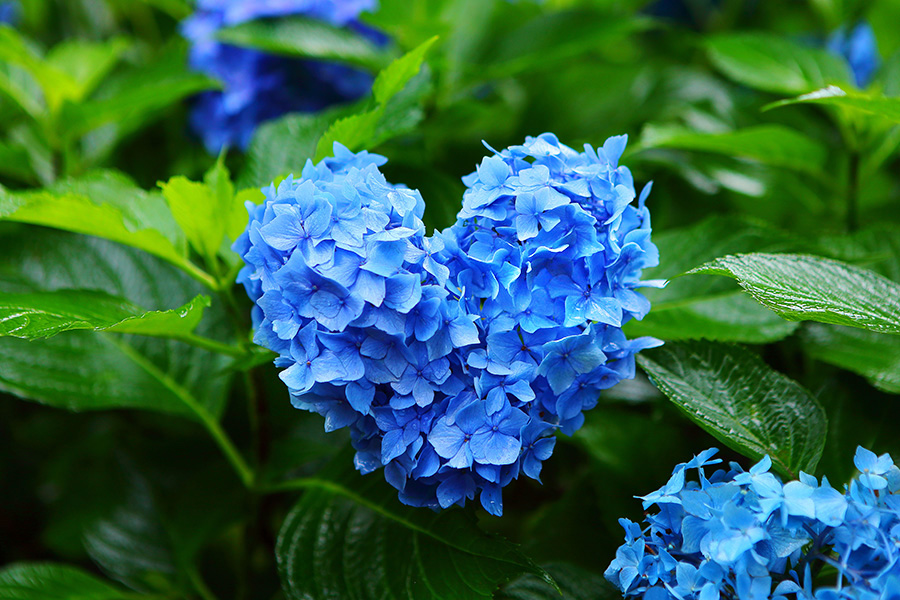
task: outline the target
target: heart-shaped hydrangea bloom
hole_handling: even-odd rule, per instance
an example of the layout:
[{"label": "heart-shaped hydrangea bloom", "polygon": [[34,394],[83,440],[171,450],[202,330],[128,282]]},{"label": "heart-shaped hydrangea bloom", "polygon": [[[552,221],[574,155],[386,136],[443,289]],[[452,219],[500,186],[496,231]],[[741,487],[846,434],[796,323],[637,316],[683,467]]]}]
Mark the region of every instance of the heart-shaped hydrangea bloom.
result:
[{"label": "heart-shaped hydrangea bloom", "polygon": [[494,515],[502,512],[501,489],[521,473],[536,479],[553,450],[555,429],[570,433],[583,423],[582,411],[596,404],[599,391],[634,375],[634,352],[659,342],[651,339],[626,340],[619,326],[631,317],[643,317],[650,305],[635,291],[641,268],[657,263],[643,195],[635,208],[633,183],[627,169],[615,166],[625,139],[613,138],[603,149],[577,154],[547,134],[487,159],[470,178],[458,224],[428,238],[421,220],[425,204],[418,192],[389,184],[377,169],[386,159],[363,152],[354,155],[336,143],[334,157],[304,168],[300,181],[289,179],[265,190],[266,203],[250,206],[250,225],[234,246],[247,263],[239,277],[253,300],[257,343],[274,350],[295,406],[323,414],[327,431],[350,426],[357,468],[365,474],[384,466],[385,477],[407,504],[437,508],[461,504],[479,494],[482,505]]}]

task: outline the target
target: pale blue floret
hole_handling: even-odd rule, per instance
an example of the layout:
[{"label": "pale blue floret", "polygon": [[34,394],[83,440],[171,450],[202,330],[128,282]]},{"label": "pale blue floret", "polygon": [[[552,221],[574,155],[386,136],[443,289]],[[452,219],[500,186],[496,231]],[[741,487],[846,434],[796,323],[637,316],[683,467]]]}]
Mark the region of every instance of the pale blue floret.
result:
[{"label": "pale blue floret", "polygon": [[[677,466],[665,487],[642,498],[645,511],[655,506],[659,512],[647,512],[646,529],[625,519],[619,520],[626,532],[625,541],[604,575],[627,597],[656,598],[660,600],[788,600],[888,600],[900,593],[900,478],[893,479],[898,470],[888,454],[880,456],[859,447],[854,461],[861,473],[841,494],[827,482],[801,472],[799,480],[784,483],[770,471],[772,463],[767,455],[747,473],[734,463],[707,476],[706,469],[715,450],[708,450],[689,462]],[[824,566],[831,567],[836,575],[826,580],[812,576]],[[687,472],[696,473],[696,478],[686,478]]]},{"label": "pale blue floret", "polygon": [[456,225],[427,237],[422,219],[425,205],[419,192],[388,183],[378,169],[386,159],[366,152],[354,153],[335,143],[333,157],[304,166],[300,180],[289,178],[265,189],[263,205],[247,204],[251,223],[233,247],[247,263],[238,276],[254,303],[255,341],[279,353],[276,363],[297,407],[324,415],[327,430],[350,427],[357,468],[365,474],[381,467],[403,502],[416,506],[445,507],[478,497],[491,514],[502,514],[502,489],[521,474],[537,480],[554,447],[556,430],[570,435],[584,423],[584,412],[597,404],[600,391],[634,375],[634,353],[661,343],[651,338],[627,340],[619,327],[629,319],[642,317],[650,307],[638,292],[641,268],[655,266],[659,256],[649,237],[649,217],[643,193],[636,204],[631,174],[617,163],[625,138],[609,140],[603,148],[577,153],[548,133],[484,159],[475,173],[463,179],[468,187]]}]

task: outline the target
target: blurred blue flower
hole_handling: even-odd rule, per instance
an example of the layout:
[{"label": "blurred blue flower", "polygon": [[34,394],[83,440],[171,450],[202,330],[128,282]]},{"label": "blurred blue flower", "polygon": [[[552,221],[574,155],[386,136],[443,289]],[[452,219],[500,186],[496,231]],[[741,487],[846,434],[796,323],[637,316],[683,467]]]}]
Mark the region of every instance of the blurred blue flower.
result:
[{"label": "blurred blue flower", "polygon": [[851,29],[842,28],[832,33],[827,42],[827,47],[831,52],[844,58],[847,62],[853,75],[856,85],[860,88],[868,87],[880,65],[880,58],[874,33],[869,23],[861,22]]},{"label": "blurred blue flower", "polygon": [[652,338],[626,339],[619,326],[631,318],[642,318],[650,307],[636,291],[642,268],[657,264],[657,252],[651,241],[645,191],[637,198],[629,171],[617,164],[626,140],[614,137],[600,148],[578,153],[546,134],[487,158],[465,181],[468,187],[457,224],[427,238],[422,220],[425,204],[417,191],[388,183],[378,169],[386,159],[366,152],[355,154],[335,143],[333,157],[303,166],[302,177],[264,188],[265,204],[248,204],[249,226],[233,247],[246,262],[238,277],[254,303],[255,341],[279,353],[276,363],[297,407],[324,415],[327,429],[350,427],[357,468],[365,474],[383,465],[385,477],[406,504],[444,508],[476,497],[491,514],[502,514],[502,489],[521,474],[538,480],[543,462],[552,454],[557,429],[571,435],[584,421],[583,412],[596,405],[600,391],[634,375],[634,353],[660,343]]},{"label": "blurred blue flower", "polygon": [[[628,597],[652,596],[661,600],[757,600],[806,599],[827,600],[870,600],[895,598],[900,590],[900,471],[887,454],[880,456],[859,447],[854,460],[861,474],[842,493],[832,488],[825,477],[820,484],[815,477],[801,472],[799,480],[785,483],[769,471],[772,465],[768,455],[746,473],[736,463],[707,475],[705,467],[718,462],[708,460],[716,450],[707,450],[690,462],[678,465],[667,485],[643,498],[644,510],[657,506],[658,512],[647,512],[646,528],[621,518],[626,538],[604,575]],[[812,575],[829,565],[834,571],[834,582]],[[687,471],[696,472],[696,479],[687,480]]]},{"label": "blurred blue flower", "polygon": [[215,39],[219,29],[258,19],[300,15],[325,21],[333,25],[350,27],[379,44],[386,41],[383,35],[358,23],[359,13],[376,9],[377,0],[199,0],[196,12],[182,23],[181,32],[191,43],[189,58],[190,67],[222,82],[223,90],[202,93],[196,99],[190,117],[191,127],[201,138],[208,151],[216,155],[224,146],[246,148],[258,124],[290,112],[310,112],[320,110],[330,105],[359,98],[369,91],[372,79],[367,73],[342,65],[293,59],[221,43]]},{"label": "blurred blue flower", "polygon": [[21,6],[17,0],[8,0],[0,3],[0,23],[11,25],[17,25],[21,17]]}]

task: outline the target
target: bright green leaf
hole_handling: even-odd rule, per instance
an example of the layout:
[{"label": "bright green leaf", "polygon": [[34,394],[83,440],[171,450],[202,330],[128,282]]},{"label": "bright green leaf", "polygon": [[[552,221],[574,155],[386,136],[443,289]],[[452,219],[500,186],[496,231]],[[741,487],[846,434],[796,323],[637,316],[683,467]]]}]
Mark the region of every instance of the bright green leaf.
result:
[{"label": "bright green leaf", "polygon": [[[379,477],[361,477],[352,469],[343,469],[340,479],[313,479],[295,480],[296,486],[308,488],[286,519],[279,535],[276,553],[284,591],[289,599],[314,598],[337,598],[356,600],[390,597],[435,600],[489,599],[499,584],[521,573],[545,574],[512,544],[480,530],[471,516],[462,510],[447,510],[437,513],[424,509],[405,506],[397,500],[396,492]],[[336,461],[350,463],[346,453]],[[325,570],[319,565],[331,565]]]},{"label": "bright green leaf", "polygon": [[14,29],[5,24],[0,24],[0,60],[20,66],[32,75],[41,87],[48,106],[52,112],[57,112],[64,100],[78,97],[80,86],[74,78],[42,57],[39,52],[35,49]]},{"label": "bright green leaf", "polygon": [[640,149],[651,148],[671,148],[706,152],[751,159],[765,164],[819,174],[823,170],[827,152],[821,144],[794,130],[780,125],[760,125],[723,133],[707,134],[699,133],[683,127],[661,126],[648,125],[643,131],[640,143]]},{"label": "bright green leaf", "polygon": [[640,353],[638,362],[659,388],[691,419],[729,447],[753,459],[758,459],[767,453],[780,473],[796,477],[800,470],[813,473],[823,450],[827,426],[825,412],[814,397],[795,381],[773,370],[755,355],[738,346],[708,342],[673,342],[657,350]]},{"label": "bright green leaf", "polygon": [[383,106],[402,90],[406,85],[421,69],[425,55],[438,38],[436,36],[431,38],[403,56],[394,61],[378,74],[373,84],[373,94],[376,101]]},{"label": "bright green leaf", "polygon": [[34,563],[15,563],[0,569],[0,598],[7,600],[124,600],[132,595],[78,568],[54,563]]},{"label": "bright green leaf", "polygon": [[192,247],[210,263],[221,246],[232,214],[238,208],[245,213],[242,206],[237,206],[229,174],[222,161],[218,161],[214,167],[206,174],[204,182],[193,182],[182,176],[175,177],[166,182],[159,182],[164,197],[175,219],[183,231]]},{"label": "bright green leaf", "polygon": [[81,178],[64,181],[44,190],[16,192],[0,189],[0,219],[46,226],[104,238],[135,247],[155,255],[188,272],[195,277],[211,285],[211,279],[186,259],[186,243],[161,195],[146,192],[136,186],[123,175],[109,170],[89,174]]},{"label": "bright green leaf", "polygon": [[114,38],[103,42],[95,42],[71,39],[64,41],[52,48],[46,57],[47,62],[68,75],[77,83],[76,93],[65,100],[78,102],[86,98],[112,69],[117,63],[129,46],[129,42],[122,38]]},{"label": "bright green leaf", "polygon": [[847,92],[835,85],[830,86],[790,99],[783,100],[769,104],[763,108],[767,109],[796,104],[805,104],[809,103],[844,108],[883,118],[895,123],[900,123],[900,97],[889,97],[882,95],[865,94],[858,92]]},{"label": "bright green leaf", "polygon": [[809,46],[782,36],[764,33],[728,33],[710,37],[706,42],[712,64],[727,76],[739,83],[761,90],[774,93],[795,94],[805,93],[828,84],[849,82],[850,78],[848,68],[843,59],[822,49]]},{"label": "bright green leaf", "polygon": [[340,143],[352,151],[356,151],[371,144],[368,143],[375,137],[376,128],[382,112],[379,108],[346,117],[334,122],[318,141],[315,158],[316,162],[333,154],[333,146],[335,142]]},{"label": "bright green leaf", "polygon": [[805,352],[812,357],[840,368],[852,371],[866,378],[876,387],[886,392],[900,394],[900,337],[881,334],[858,328],[812,324],[803,329],[800,337]]},{"label": "bright green leaf", "polygon": [[272,20],[257,20],[247,22],[220,30],[216,37],[220,40],[237,46],[255,48],[266,52],[333,62],[338,61],[377,71],[389,63],[389,54],[361,35],[347,28],[334,26],[321,20],[297,17]]},{"label": "bright green leaf", "polygon": [[825,258],[803,255],[758,253],[722,257],[692,270],[688,274],[712,274],[729,276],[737,280],[742,287],[759,302],[787,320],[814,320],[826,323],[859,327],[885,333],[900,333],[900,285],[870,271]]},{"label": "bright green leaf", "polygon": [[106,331],[177,338],[190,334],[202,318],[203,308],[210,305],[209,297],[198,296],[180,308],[163,311],[144,311],[125,300],[102,292],[87,290],[60,290],[55,292],[16,294],[4,294],[0,299],[0,336],[9,336],[32,340],[49,337],[65,331],[76,330]]}]

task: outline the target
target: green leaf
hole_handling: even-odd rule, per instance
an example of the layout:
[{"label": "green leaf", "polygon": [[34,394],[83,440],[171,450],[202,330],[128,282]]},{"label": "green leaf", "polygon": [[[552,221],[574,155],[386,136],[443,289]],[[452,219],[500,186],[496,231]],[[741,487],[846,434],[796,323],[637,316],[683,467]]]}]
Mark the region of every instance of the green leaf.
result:
[{"label": "green leaf", "polygon": [[48,53],[46,58],[47,62],[71,77],[77,84],[76,93],[65,100],[76,102],[81,101],[94,91],[97,86],[118,62],[130,45],[128,41],[122,38],[115,38],[102,42],[94,42],[74,39],[66,40],[56,46]]},{"label": "green leaf", "polygon": [[210,264],[223,243],[229,223],[234,220],[233,212],[246,214],[246,210],[236,200],[229,173],[220,159],[206,175],[203,183],[191,181],[183,176],[174,177],[167,182],[159,182],[164,197],[175,219],[185,234],[189,243]]},{"label": "green leaf", "polygon": [[900,97],[889,97],[882,95],[866,94],[854,91],[849,93],[834,85],[830,85],[824,88],[794,98],[778,101],[767,105],[764,110],[795,104],[817,104],[848,109],[859,112],[884,118],[894,123],[900,123]]},{"label": "green leaf", "polygon": [[273,20],[259,20],[247,22],[220,30],[216,37],[221,41],[238,46],[255,48],[266,52],[333,62],[344,62],[377,72],[389,63],[390,54],[361,35],[347,28],[334,26],[321,20],[297,17]]},{"label": "green leaf", "polygon": [[51,563],[14,563],[0,570],[0,596],[6,600],[124,600],[131,595],[122,591],[102,580],[80,569],[66,565]]},{"label": "green leaf", "polygon": [[257,128],[247,150],[245,166],[238,180],[238,187],[258,189],[271,183],[278,177],[294,174],[299,176],[306,161],[315,158],[317,143],[322,135],[327,131],[334,117],[333,113],[327,112],[320,114],[302,114],[288,115],[263,124]]},{"label": "green leaf", "polygon": [[668,340],[702,339],[760,344],[779,340],[791,335],[800,325],[786,321],[757,304],[754,300],[737,290],[720,297],[704,298],[694,298],[681,302],[670,302],[652,306],[651,311],[642,321],[630,321],[624,328],[627,337],[650,336]]},{"label": "green leaf", "polygon": [[849,325],[886,333],[900,333],[900,285],[870,271],[825,258],[803,255],[758,253],[722,257],[687,273],[726,275],[736,279],[743,288],[760,303],[790,321],[811,320],[840,325]]},{"label": "green leaf", "polygon": [[338,142],[352,151],[372,145],[368,142],[375,137],[376,128],[381,115],[381,110],[374,109],[340,119],[331,124],[327,131],[322,135],[317,144],[315,160],[317,162],[328,156],[332,156],[334,143]]},{"label": "green leaf", "polygon": [[800,470],[813,473],[823,450],[827,428],[825,412],[814,397],[795,381],[773,370],[755,355],[738,346],[709,342],[678,342],[638,355],[638,362],[654,382],[688,417],[729,447],[755,460],[768,453],[778,471],[795,478]]},{"label": "green leaf", "polygon": [[566,562],[554,562],[542,566],[558,584],[562,593],[542,579],[534,575],[525,575],[509,583],[495,596],[495,600],[618,600],[622,594],[602,576]]},{"label": "green leaf", "polygon": [[62,104],[64,100],[78,97],[80,86],[74,78],[46,60],[16,30],[5,24],[0,24],[0,60],[20,66],[28,72],[41,87],[48,106],[52,112],[56,112]]},{"label": "green leaf", "polygon": [[13,192],[0,188],[0,219],[45,226],[104,238],[135,247],[155,255],[188,272],[199,279],[211,284],[211,279],[188,261],[185,240],[160,194],[148,193],[137,187],[125,175],[112,171],[98,171],[80,178],[64,181],[44,190]]},{"label": "green leaf", "polygon": [[[438,512],[401,505],[394,491],[377,475],[362,477],[355,471],[342,468],[342,475],[336,479],[303,479],[287,483],[308,489],[286,519],[279,535],[276,553],[284,591],[288,598],[336,598],[358,600],[381,597],[466,600],[491,597],[498,585],[521,573],[532,573],[550,579],[512,544],[480,530],[471,516],[463,510],[446,510]],[[350,457],[345,453],[336,460],[350,465]]]},{"label": "green leaf", "polygon": [[824,146],[791,128],[779,125],[760,125],[723,133],[707,134],[699,133],[680,126],[662,126],[648,125],[643,130],[639,147],[636,151],[648,148],[668,148],[707,152],[750,159],[769,165],[813,173],[821,173],[824,166],[827,154]]},{"label": "green leaf", "polygon": [[840,368],[852,371],[866,378],[877,388],[889,393],[900,394],[900,337],[880,334],[858,328],[812,324],[803,329],[800,337],[805,353],[812,357]]},{"label": "green leaf", "polygon": [[532,69],[551,69],[561,62],[574,59],[601,48],[604,44],[649,27],[652,21],[631,16],[627,18],[617,17],[601,11],[579,10],[545,12],[499,37],[496,47],[489,54],[490,62],[473,73],[480,79],[512,75]]},{"label": "green leaf", "polygon": [[799,325],[784,320],[753,301],[731,282],[714,276],[676,277],[691,268],[724,254],[756,250],[779,251],[798,249],[798,242],[785,233],[755,220],[714,216],[687,228],[655,233],[653,238],[660,251],[660,267],[644,271],[643,279],[671,279],[665,288],[641,290],[651,302],[651,312],[641,321],[630,321],[624,326],[628,337],[648,335],[666,340],[695,339],[757,343],[776,341],[790,335]]},{"label": "green leaf", "polygon": [[415,75],[419,73],[423,63],[425,55],[438,38],[434,36],[403,56],[395,60],[378,74],[373,84],[373,94],[376,101],[380,104],[384,105],[400,92]]},{"label": "green leaf", "polygon": [[[378,106],[334,121],[317,142],[315,157],[317,162],[328,156],[332,155],[334,142],[338,142],[353,151],[363,148],[371,148],[391,137],[408,129],[409,123],[404,115],[398,115],[397,106],[402,106],[401,113],[418,113],[418,103],[421,97],[413,93],[413,102],[393,103],[395,99],[419,72],[424,61],[425,54],[438,38],[435,36],[400,58],[395,60],[377,76],[373,84],[373,95]],[[419,119],[414,116],[412,123],[417,123]],[[390,123],[399,120],[399,125]]]},{"label": "green leaf", "polygon": [[218,83],[206,76],[188,70],[183,50],[177,48],[165,53],[154,63],[133,68],[109,78],[91,99],[77,104],[68,103],[64,106],[59,120],[58,135],[65,140],[73,140],[105,124],[114,123],[124,128],[118,138],[135,128],[134,123],[142,123],[158,112],[176,106],[179,100],[208,89],[219,87]]},{"label": "green leaf", "polygon": [[710,37],[707,41],[707,47],[712,64],[724,74],[737,82],[753,88],[768,92],[788,94],[801,94],[832,83],[850,82],[848,67],[843,59],[822,49],[808,46],[774,34],[756,33],[728,33]]},{"label": "green leaf", "polygon": [[[223,410],[230,377],[228,357],[170,339],[71,330],[64,335],[33,341],[0,336],[0,391],[53,406],[78,411],[124,408],[136,408],[197,417],[196,411],[184,401],[196,402],[202,412],[217,416]],[[129,303],[157,310],[196,298],[200,285],[148,254],[100,239],[20,226],[20,230],[0,236],[0,294],[4,299],[15,294],[52,294],[67,290],[94,290],[125,299]],[[197,334],[223,341],[233,336],[221,306],[211,306],[196,330]]]},{"label": "green leaf", "polygon": [[177,338],[190,334],[202,318],[203,308],[211,305],[207,296],[198,296],[180,308],[163,311],[145,311],[124,300],[99,291],[85,290],[61,290],[47,293],[5,294],[0,298],[0,336],[9,336],[32,340],[49,337],[65,331],[76,330],[106,331]]}]

